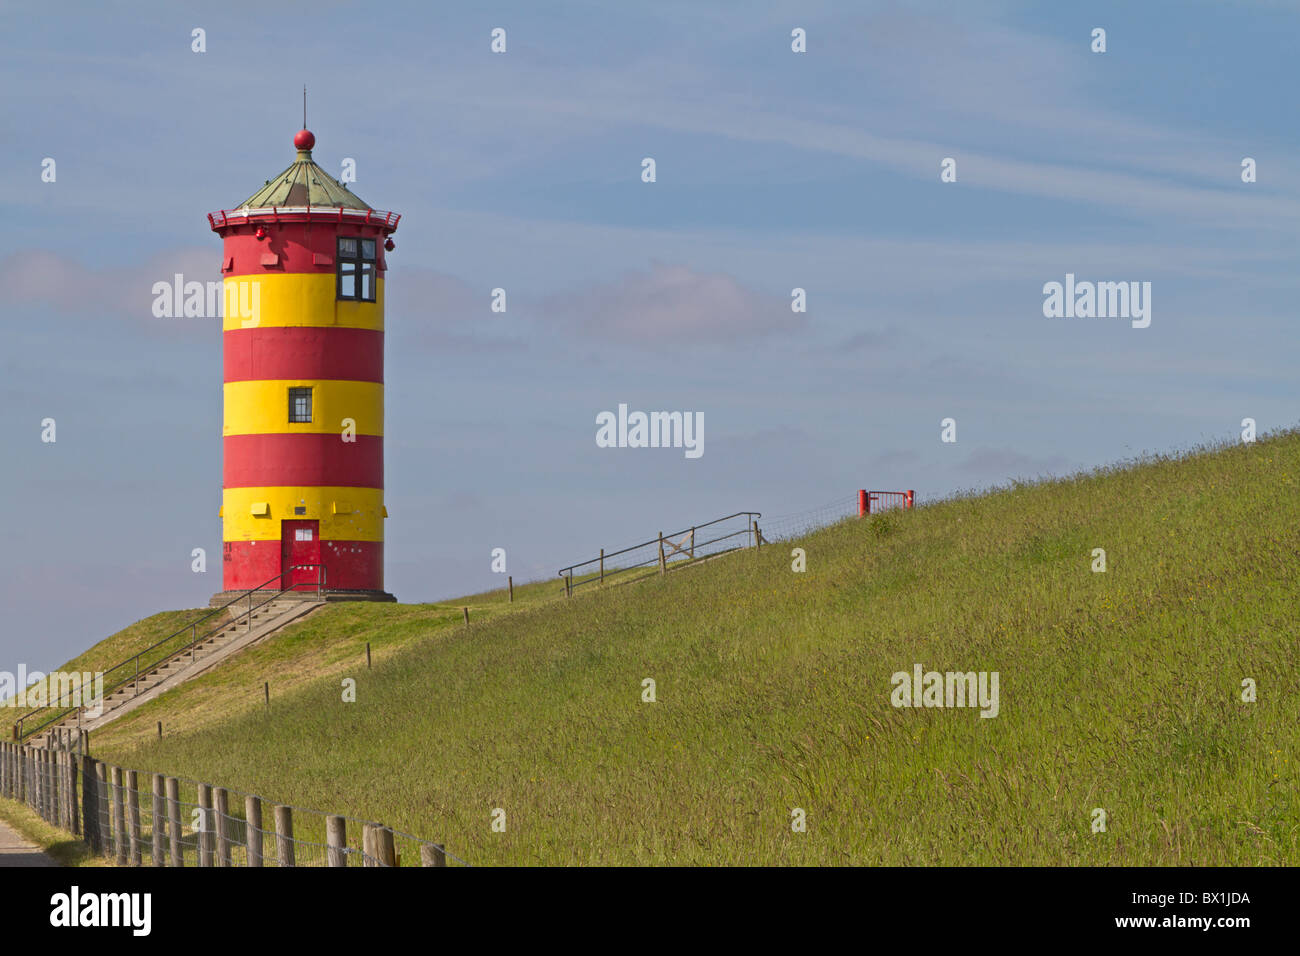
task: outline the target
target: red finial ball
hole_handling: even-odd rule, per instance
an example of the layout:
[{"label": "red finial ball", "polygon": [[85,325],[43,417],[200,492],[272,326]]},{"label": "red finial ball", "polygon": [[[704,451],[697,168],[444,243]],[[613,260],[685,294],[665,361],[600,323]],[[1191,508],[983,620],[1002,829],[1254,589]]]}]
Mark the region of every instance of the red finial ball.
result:
[{"label": "red finial ball", "polygon": [[315,141],[314,135],[308,130],[304,128],[295,134],[294,141],[295,147],[300,150],[310,150],[314,147]]}]

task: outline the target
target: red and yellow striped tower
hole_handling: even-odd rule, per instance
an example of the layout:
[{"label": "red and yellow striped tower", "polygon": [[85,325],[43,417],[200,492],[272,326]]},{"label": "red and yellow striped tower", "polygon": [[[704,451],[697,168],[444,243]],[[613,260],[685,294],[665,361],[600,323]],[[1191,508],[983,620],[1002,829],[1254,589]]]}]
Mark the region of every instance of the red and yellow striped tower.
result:
[{"label": "red and yellow striped tower", "polygon": [[304,128],[294,136],[297,160],[237,208],[208,215],[211,228],[223,237],[224,314],[223,583],[226,593],[281,584],[315,592],[320,582],[336,596],[392,600],[384,591],[383,403],[385,254],[401,216],[372,209],[312,161],[313,134]]}]

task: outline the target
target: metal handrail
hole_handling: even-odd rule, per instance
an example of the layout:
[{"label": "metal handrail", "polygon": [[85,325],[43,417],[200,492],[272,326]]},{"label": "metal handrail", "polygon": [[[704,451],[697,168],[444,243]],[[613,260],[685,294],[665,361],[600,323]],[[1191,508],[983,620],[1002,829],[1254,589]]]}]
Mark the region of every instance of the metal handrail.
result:
[{"label": "metal handrail", "polygon": [[[573,572],[577,569],[599,564],[603,570],[606,560],[655,544],[689,534],[692,539],[691,551],[734,537],[751,535],[754,522],[762,515],[758,512],[738,512],[709,522],[659,536],[641,543],[612,552],[603,552],[601,556],[560,569],[557,575],[566,579],[566,585],[569,591],[598,579],[594,577],[586,581],[572,582]],[[748,518],[745,530],[732,532],[701,542],[695,540],[695,532],[740,517]],[[602,572],[602,578],[658,563],[661,559],[657,556],[647,561]]]},{"label": "metal handrail", "polygon": [[[180,656],[219,631],[238,624],[241,618],[247,616],[247,629],[251,631],[252,612],[292,591],[298,591],[302,584],[283,585],[285,575],[297,570],[318,568],[317,581],[314,586],[322,600],[327,590],[326,581],[326,566],[322,564],[292,565],[254,588],[242,592],[224,604],[211,610],[159,641],[100,673],[103,677],[131,664],[135,664],[133,676],[123,678],[101,690],[101,695],[106,698],[122,686],[134,682],[138,685],[140,673],[140,661],[144,656],[168,643],[189,629],[192,640],[146,666],[146,672],[164,661]],[[48,704],[43,707],[37,707],[20,716],[15,723],[14,739],[18,741],[35,735],[51,724],[59,721],[82,708],[69,707],[25,733],[22,726],[25,720],[35,714],[50,708]],[[232,618],[205,632],[201,637],[197,633],[198,624],[246,599],[249,607]],[[269,597],[253,605],[253,595],[263,591],[274,581],[279,581],[282,586]]]}]

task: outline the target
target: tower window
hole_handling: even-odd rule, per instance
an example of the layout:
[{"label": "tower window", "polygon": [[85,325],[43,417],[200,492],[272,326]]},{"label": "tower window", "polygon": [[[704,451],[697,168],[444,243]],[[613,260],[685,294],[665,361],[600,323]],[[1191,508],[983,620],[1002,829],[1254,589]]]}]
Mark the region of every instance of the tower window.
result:
[{"label": "tower window", "polygon": [[312,387],[294,387],[289,389],[289,423],[310,423],[312,419]]},{"label": "tower window", "polygon": [[377,257],[376,240],[356,237],[339,237],[337,260],[337,299],[375,302],[376,296],[376,279]]}]

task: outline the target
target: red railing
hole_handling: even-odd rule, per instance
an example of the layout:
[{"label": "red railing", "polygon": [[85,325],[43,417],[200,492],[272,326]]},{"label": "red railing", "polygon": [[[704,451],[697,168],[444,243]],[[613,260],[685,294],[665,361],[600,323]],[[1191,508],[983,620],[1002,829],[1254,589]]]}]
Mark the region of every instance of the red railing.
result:
[{"label": "red railing", "polygon": [[328,206],[297,206],[293,207],[264,207],[223,210],[208,214],[209,226],[215,230],[234,224],[269,220],[276,223],[287,222],[299,222],[328,217],[340,221],[357,219],[363,224],[378,226],[391,233],[397,229],[401,215],[393,212],[369,209],[357,209]]},{"label": "red railing", "polygon": [[879,513],[887,510],[912,509],[914,501],[914,490],[898,491],[873,491],[859,490],[859,516]]}]

